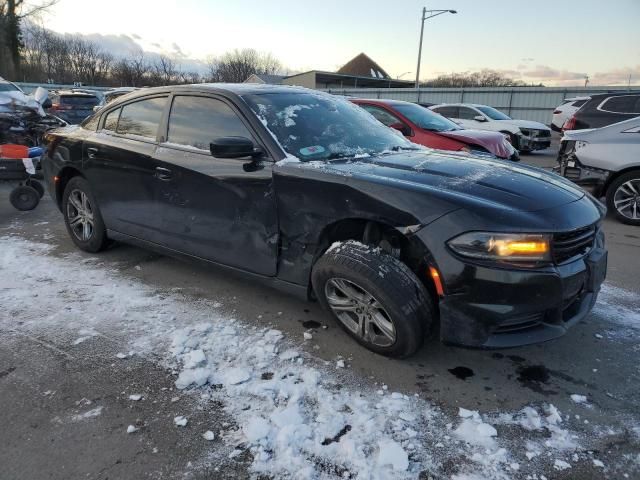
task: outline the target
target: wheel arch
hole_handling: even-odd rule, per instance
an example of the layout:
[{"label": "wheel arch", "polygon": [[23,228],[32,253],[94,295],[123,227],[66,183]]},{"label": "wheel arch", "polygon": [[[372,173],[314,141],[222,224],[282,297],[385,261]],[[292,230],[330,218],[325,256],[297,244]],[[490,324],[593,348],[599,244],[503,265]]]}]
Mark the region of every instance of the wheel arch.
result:
[{"label": "wheel arch", "polygon": [[603,186],[602,191],[602,196],[606,196],[608,192],[609,188],[613,182],[621,176],[632,172],[637,171],[640,175],[640,165],[636,165],[634,166],[628,167],[621,170],[615,172],[608,178]]},{"label": "wheel arch", "polygon": [[62,199],[66,186],[71,179],[78,176],[85,178],[81,171],[74,167],[66,166],[60,170],[59,174],[57,175],[58,179],[55,185],[55,197],[58,208],[62,210]]},{"label": "wheel arch", "polygon": [[415,226],[397,227],[388,222],[379,219],[355,218],[344,218],[328,224],[321,230],[314,254],[311,268],[309,272],[308,292],[311,297],[313,290],[311,273],[316,262],[334,242],[353,240],[359,241],[365,244],[380,246],[385,252],[394,256],[407,265],[416,275],[428,290],[437,308],[437,297],[436,288],[431,277],[427,275],[430,253],[427,248],[413,233],[419,229],[419,225]]}]

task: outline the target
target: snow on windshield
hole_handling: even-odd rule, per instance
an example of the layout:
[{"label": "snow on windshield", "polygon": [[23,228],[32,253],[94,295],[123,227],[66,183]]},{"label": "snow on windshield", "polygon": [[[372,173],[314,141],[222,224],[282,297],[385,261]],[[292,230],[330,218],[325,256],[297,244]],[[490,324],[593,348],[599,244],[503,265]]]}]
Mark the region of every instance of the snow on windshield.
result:
[{"label": "snow on windshield", "polygon": [[380,123],[365,111],[345,100],[330,95],[312,92],[287,92],[283,93],[254,94],[244,95],[243,98],[289,156],[305,161],[372,155],[394,150],[419,148]]}]

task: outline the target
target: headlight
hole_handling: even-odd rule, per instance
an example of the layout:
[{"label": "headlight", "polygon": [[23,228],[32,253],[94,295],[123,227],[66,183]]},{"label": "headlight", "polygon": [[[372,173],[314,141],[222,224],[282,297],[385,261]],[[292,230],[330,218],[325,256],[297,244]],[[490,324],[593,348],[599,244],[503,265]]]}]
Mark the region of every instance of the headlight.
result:
[{"label": "headlight", "polygon": [[531,132],[532,133],[530,130],[524,129],[521,128],[520,131],[521,132],[523,136],[531,136]]},{"label": "headlight", "polygon": [[550,235],[540,234],[513,234],[482,232],[470,232],[458,236],[448,241],[448,245],[453,251],[462,256],[481,260],[521,262],[546,262],[551,260]]}]

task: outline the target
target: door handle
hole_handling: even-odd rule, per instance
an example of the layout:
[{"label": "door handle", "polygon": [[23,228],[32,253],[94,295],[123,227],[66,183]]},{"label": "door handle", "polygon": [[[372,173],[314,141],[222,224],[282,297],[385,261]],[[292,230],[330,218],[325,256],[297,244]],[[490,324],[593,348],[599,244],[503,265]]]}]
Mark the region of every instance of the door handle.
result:
[{"label": "door handle", "polygon": [[89,147],[88,149],[87,147],[88,158],[93,159],[95,158],[99,151],[98,148],[93,147]]},{"label": "door handle", "polygon": [[161,167],[156,167],[154,176],[158,179],[162,181],[170,181],[172,178],[172,173],[169,169]]}]

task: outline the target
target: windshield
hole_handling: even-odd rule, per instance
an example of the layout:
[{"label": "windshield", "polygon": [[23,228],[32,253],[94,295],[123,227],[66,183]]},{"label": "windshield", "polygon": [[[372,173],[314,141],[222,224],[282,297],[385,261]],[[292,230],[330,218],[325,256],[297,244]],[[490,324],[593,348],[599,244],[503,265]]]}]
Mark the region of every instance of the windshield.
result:
[{"label": "windshield", "polygon": [[491,107],[485,106],[478,106],[476,108],[493,120],[511,120],[511,118],[503,113]]},{"label": "windshield", "polygon": [[403,115],[420,128],[431,131],[440,132],[458,130],[462,129],[457,124],[437,113],[431,111],[424,107],[408,103],[406,104],[394,104],[393,108]]},{"label": "windshield", "polygon": [[303,161],[372,155],[390,151],[405,150],[417,150],[421,148],[411,143],[399,134],[375,120],[369,113],[345,100],[324,94],[304,93],[275,93],[242,95],[245,101],[266,127],[270,130],[287,153]]}]

